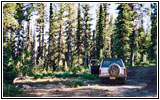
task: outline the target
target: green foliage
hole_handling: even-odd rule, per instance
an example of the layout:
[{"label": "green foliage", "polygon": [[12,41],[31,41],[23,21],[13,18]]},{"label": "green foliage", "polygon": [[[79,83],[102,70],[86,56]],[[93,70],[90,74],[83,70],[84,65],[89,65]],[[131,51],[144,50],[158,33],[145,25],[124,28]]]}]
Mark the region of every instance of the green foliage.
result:
[{"label": "green foliage", "polygon": [[104,41],[105,37],[104,36],[105,32],[105,28],[104,15],[104,11],[102,5],[101,3],[100,5],[98,17],[97,29],[98,27],[97,31],[96,42],[97,56],[97,59],[101,58],[100,57],[100,52],[102,48],[103,50],[104,45]]},{"label": "green foliage", "polygon": [[15,97],[20,96],[26,93],[21,89],[17,87],[10,85],[3,85],[3,96],[6,97]]},{"label": "green foliage", "polygon": [[114,49],[114,54],[115,56],[113,57],[118,57],[122,59],[123,59],[123,60],[126,64],[129,60],[130,52],[130,41],[129,36],[131,35],[132,31],[131,23],[132,19],[132,14],[130,12],[130,8],[128,3],[122,3],[118,6],[117,10],[119,10],[118,16],[115,23],[116,29],[115,27],[114,34],[114,45],[113,43],[114,48],[113,51]]},{"label": "green foliage", "polygon": [[42,80],[43,76],[39,74],[36,75],[34,75],[34,79],[36,79],[41,78]]},{"label": "green foliage", "polygon": [[83,39],[84,43],[84,52],[85,50],[84,56],[85,54],[84,58],[85,62],[84,60],[84,66],[88,66],[88,61],[90,54],[90,48],[89,50],[90,46],[89,44],[91,43],[91,27],[92,23],[91,25],[90,22],[92,19],[90,16],[89,12],[91,7],[90,6],[89,4],[83,4],[83,8],[84,18],[83,17],[84,22],[83,20],[84,28],[83,27],[84,31],[84,35]]},{"label": "green foliage", "polygon": [[76,81],[74,81],[71,86],[74,88],[78,87],[79,86],[83,86],[84,84],[84,82],[80,80]]},{"label": "green foliage", "polygon": [[12,84],[12,83],[14,79],[15,77],[16,79],[17,73],[18,75],[17,70],[15,66],[15,62],[11,54],[11,49],[5,42],[3,45],[3,82],[7,84]]},{"label": "green foliage", "polygon": [[45,77],[52,76],[52,73],[43,73],[42,76]]},{"label": "green foliage", "polygon": [[153,60],[157,58],[157,5],[158,4],[155,3],[151,4],[152,11],[151,16],[151,24],[152,22],[151,27],[151,40],[150,51],[149,56],[150,54],[150,59]]}]

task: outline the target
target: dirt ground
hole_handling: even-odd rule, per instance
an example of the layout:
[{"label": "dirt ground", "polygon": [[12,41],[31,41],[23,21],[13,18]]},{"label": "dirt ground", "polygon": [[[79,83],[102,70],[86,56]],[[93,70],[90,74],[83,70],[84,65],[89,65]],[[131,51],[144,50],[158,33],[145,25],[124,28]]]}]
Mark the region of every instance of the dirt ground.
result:
[{"label": "dirt ground", "polygon": [[99,79],[91,80],[83,80],[85,84],[84,86],[76,87],[78,88],[73,88],[70,86],[65,83],[69,82],[73,82],[69,80],[75,80],[73,79],[65,79],[58,81],[54,82],[55,79],[54,78],[52,82],[42,83],[31,83],[33,84],[25,83],[20,83],[22,88],[23,88],[26,93],[23,97],[157,97],[157,68],[155,65],[154,67],[150,67],[142,68],[141,67],[137,68],[133,68],[127,69],[127,73],[128,77],[126,83],[127,84],[111,84],[101,83]]}]

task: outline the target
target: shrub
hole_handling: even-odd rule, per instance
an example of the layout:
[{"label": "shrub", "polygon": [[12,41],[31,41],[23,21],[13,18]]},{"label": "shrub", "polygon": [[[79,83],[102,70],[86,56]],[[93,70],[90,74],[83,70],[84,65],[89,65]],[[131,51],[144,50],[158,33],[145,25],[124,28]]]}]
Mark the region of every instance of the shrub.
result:
[{"label": "shrub", "polygon": [[65,78],[73,76],[68,72],[63,72],[65,73],[55,74],[55,77],[60,77]]},{"label": "shrub", "polygon": [[72,87],[75,88],[79,86],[84,86],[84,85],[83,81],[79,80],[78,81],[74,81],[72,84]]},{"label": "shrub", "polygon": [[34,75],[34,79],[43,78],[43,76],[38,74],[36,75]]},{"label": "shrub", "polygon": [[52,76],[52,73],[43,73],[42,76],[45,77]]}]

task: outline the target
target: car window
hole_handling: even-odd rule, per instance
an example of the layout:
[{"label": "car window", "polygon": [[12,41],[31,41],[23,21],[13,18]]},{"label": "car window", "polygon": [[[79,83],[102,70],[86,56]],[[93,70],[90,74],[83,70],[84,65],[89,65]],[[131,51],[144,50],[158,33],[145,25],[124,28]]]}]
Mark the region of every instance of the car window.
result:
[{"label": "car window", "polygon": [[102,62],[102,66],[100,67],[108,67],[112,64],[115,63],[119,65],[121,67],[123,67],[122,61],[121,60],[117,60],[115,61],[104,61]]}]

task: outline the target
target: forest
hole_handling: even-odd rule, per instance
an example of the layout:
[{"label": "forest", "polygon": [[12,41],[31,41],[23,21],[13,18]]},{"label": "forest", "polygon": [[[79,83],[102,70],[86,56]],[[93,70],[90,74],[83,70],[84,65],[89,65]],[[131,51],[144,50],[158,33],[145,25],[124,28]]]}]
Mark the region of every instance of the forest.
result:
[{"label": "forest", "polygon": [[[3,43],[3,84],[12,84],[13,80],[17,77],[24,76],[33,76],[37,74],[59,72],[68,72],[77,73],[84,72],[84,70],[88,70],[88,67],[90,59],[97,59],[101,61],[104,58],[120,58],[124,61],[127,68],[139,66],[143,66],[156,65],[157,63],[157,3],[151,3],[146,8],[145,3],[116,3],[117,7],[116,9],[117,13],[117,17],[114,20],[113,15],[109,10],[111,5],[110,3],[97,3],[96,19],[92,18],[91,14],[92,14],[91,10],[92,8],[90,3],[47,3],[44,2],[40,3],[3,3],[3,23]],[[148,17],[151,24],[144,25],[146,18]],[[95,27],[91,28],[93,24],[91,20],[96,20]]]}]

